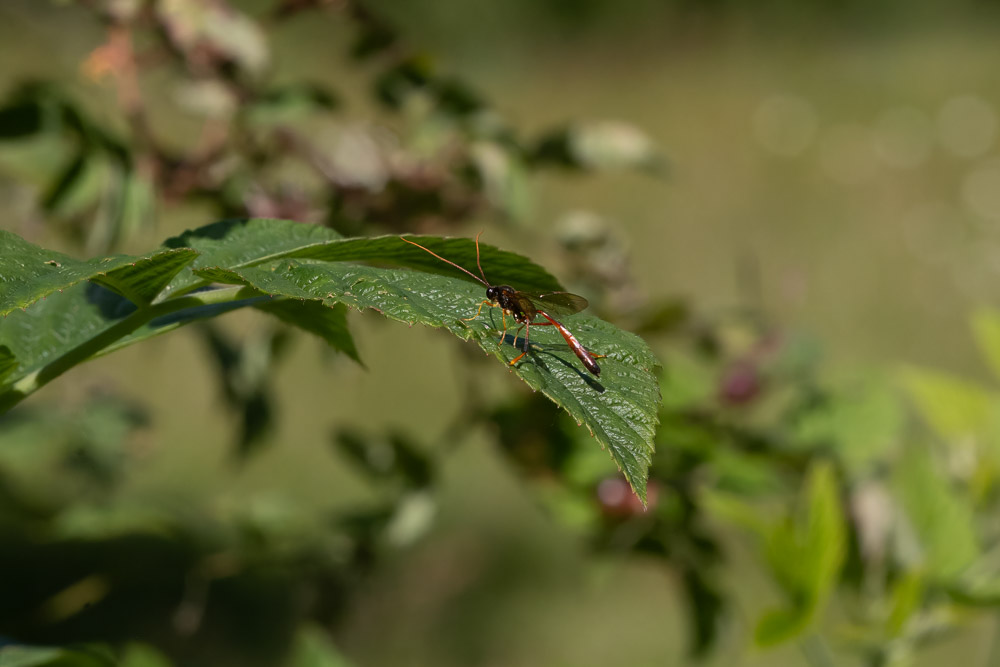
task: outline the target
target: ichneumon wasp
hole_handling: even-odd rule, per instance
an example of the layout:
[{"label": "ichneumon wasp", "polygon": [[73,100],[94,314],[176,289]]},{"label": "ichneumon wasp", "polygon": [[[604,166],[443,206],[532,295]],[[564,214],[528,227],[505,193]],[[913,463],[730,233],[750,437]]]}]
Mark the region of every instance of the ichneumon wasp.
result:
[{"label": "ichneumon wasp", "polygon": [[[477,262],[481,277],[419,244],[402,237],[403,241],[422,249],[442,261],[460,270],[486,286],[486,299],[481,302],[475,315],[463,321],[468,321],[478,318],[484,305],[501,308],[503,315],[503,332],[499,344],[505,340],[507,327],[506,316],[510,315],[520,325],[514,337],[514,346],[522,327],[525,331],[522,353],[509,363],[513,366],[526,355],[529,349],[530,326],[555,326],[577,357],[592,374],[599,376],[601,370],[594,358],[605,356],[591,354],[565,326],[555,319],[552,315],[570,315],[580,312],[588,306],[587,300],[581,296],[561,291],[542,292],[520,291],[508,285],[493,285],[486,278],[480,262],[479,241],[480,232],[475,238]],[[536,322],[536,317],[541,317],[546,321]]]}]

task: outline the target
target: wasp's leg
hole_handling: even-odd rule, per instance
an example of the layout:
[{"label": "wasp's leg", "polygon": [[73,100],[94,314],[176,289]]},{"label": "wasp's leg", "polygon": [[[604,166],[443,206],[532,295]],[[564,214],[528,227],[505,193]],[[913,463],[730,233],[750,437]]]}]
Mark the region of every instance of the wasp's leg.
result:
[{"label": "wasp's leg", "polygon": [[462,321],[470,321],[475,319],[479,317],[482,308],[485,303],[493,307],[497,307],[497,304],[492,303],[490,300],[484,300],[480,303],[476,314],[469,318],[462,318]]},{"label": "wasp's leg", "polygon": [[[512,366],[522,359],[527,353],[529,348],[529,342],[530,330],[531,322],[525,322],[523,326],[525,327],[525,333],[523,349],[522,353],[508,364]],[[515,347],[516,345],[516,336],[515,338]]]}]

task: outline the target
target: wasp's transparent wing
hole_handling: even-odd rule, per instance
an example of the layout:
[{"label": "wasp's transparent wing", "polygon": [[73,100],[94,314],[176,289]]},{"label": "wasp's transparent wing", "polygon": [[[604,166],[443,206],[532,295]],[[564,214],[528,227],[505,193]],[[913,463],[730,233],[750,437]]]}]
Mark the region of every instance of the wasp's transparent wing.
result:
[{"label": "wasp's transparent wing", "polygon": [[517,295],[520,302],[527,298],[534,306],[534,310],[542,310],[552,315],[569,315],[577,313],[587,308],[588,302],[585,298],[575,294],[560,291],[548,292],[517,291]]}]

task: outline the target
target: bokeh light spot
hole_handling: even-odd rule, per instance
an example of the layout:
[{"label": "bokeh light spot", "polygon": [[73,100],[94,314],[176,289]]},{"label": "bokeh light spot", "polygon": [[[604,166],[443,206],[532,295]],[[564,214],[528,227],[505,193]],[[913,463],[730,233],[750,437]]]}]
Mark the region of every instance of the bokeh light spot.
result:
[{"label": "bokeh light spot", "polygon": [[953,154],[963,157],[974,157],[985,154],[992,146],[995,140],[997,131],[997,114],[989,103],[979,97],[971,95],[963,95],[951,98],[943,106],[938,117],[938,135],[943,146]]}]

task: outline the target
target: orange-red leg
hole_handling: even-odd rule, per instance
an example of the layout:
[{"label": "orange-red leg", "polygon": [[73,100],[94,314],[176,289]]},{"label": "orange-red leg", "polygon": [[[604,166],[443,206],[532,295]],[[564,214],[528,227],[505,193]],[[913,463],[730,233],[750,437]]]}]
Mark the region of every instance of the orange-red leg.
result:
[{"label": "orange-red leg", "polygon": [[[498,342],[498,346],[502,345],[505,339],[507,327],[506,322],[506,310],[502,310],[503,330],[500,338]],[[515,340],[516,343],[516,337]]]},{"label": "orange-red leg", "polygon": [[498,307],[498,304],[493,303],[489,300],[484,300],[480,303],[476,314],[469,318],[462,318],[462,321],[470,321],[475,319],[479,317],[482,308],[485,303],[493,307]]},{"label": "orange-red leg", "polygon": [[[545,321],[543,322],[534,322],[533,325],[536,326],[551,326],[554,324],[551,322]],[[607,355],[599,354],[594,353],[587,349],[588,354],[595,358],[606,358]]]},{"label": "orange-red leg", "polygon": [[[483,305],[488,305],[492,307],[501,307],[500,305],[489,300],[484,300],[480,302],[476,315],[469,318],[462,318],[462,321],[470,321],[478,318],[481,312]],[[503,323],[503,331],[497,345],[502,345],[505,339],[507,327],[506,320],[507,309],[502,309]]]},{"label": "orange-red leg", "polygon": [[[513,366],[526,355],[529,348],[530,322],[526,322],[521,326],[525,328],[525,339],[522,353],[510,362],[509,365]],[[517,341],[517,335],[516,333],[514,342],[515,348]],[[519,327],[518,332],[521,331]]]}]

